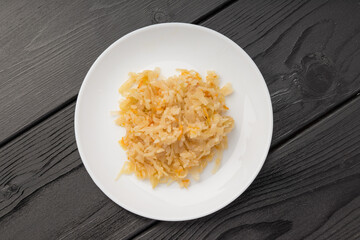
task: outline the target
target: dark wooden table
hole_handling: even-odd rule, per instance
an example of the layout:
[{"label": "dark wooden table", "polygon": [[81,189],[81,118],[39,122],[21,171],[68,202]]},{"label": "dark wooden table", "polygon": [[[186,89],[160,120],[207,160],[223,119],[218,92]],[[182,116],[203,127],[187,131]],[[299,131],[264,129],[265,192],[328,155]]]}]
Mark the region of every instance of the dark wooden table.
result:
[{"label": "dark wooden table", "polygon": [[[221,0],[156,0],[150,1],[70,0],[56,1],[34,0],[1,0],[0,5],[0,239],[206,239],[360,239],[360,0],[315,0],[311,1]],[[143,218],[126,211],[107,198],[95,185],[83,167],[75,143],[73,121],[77,93],[87,71],[97,56],[113,42],[125,34],[146,25],[172,21],[195,23],[217,30],[233,40],[248,52],[263,73],[271,94],[274,112],[274,132],[271,150],[262,171],[248,190],[229,206],[207,217],[187,222],[161,222]]]}]

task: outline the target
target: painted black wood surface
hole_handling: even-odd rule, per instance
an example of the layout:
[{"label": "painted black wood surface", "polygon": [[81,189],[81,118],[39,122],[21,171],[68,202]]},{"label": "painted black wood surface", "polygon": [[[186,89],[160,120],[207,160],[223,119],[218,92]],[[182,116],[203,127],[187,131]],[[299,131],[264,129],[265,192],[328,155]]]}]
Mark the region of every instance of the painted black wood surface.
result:
[{"label": "painted black wood surface", "polygon": [[[263,1],[70,1],[17,1],[3,1],[0,10],[0,196],[0,239],[54,239],[126,239],[134,237],[144,239],[163,238],[200,239],[360,239],[360,207],[360,156],[359,152],[360,82],[360,1]],[[94,184],[83,167],[77,151],[73,130],[73,118],[76,96],[83,77],[94,59],[112,42],[126,33],[139,27],[163,21],[179,21],[192,22],[212,28],[228,36],[244,48],[255,61],[264,75],[272,97],[275,126],[271,152],[261,173],[246,193],[229,206],[215,214],[195,221],[170,223],[154,221],[137,216],[122,209],[108,199]]]},{"label": "painted black wood surface", "polygon": [[305,127],[315,119],[350,97],[360,91],[360,73],[359,69],[360,61],[360,6],[359,1],[338,1],[334,0],[300,1],[248,1],[237,2],[203,24],[228,36],[244,48],[257,64],[265,78],[271,94],[274,111],[274,141],[278,142],[297,132],[299,128]]},{"label": "painted black wood surface", "polygon": [[235,201],[224,209],[216,213],[198,220],[183,222],[159,222],[135,239],[281,239],[360,239],[360,233],[360,104],[360,96],[321,121],[310,127],[290,141],[271,151],[261,172],[247,191]]},{"label": "painted black wood surface", "polygon": [[56,1],[36,0],[30,1],[16,0],[14,1],[1,1],[0,6],[0,50],[0,125],[0,143],[27,126],[36,124],[38,119],[57,108],[76,95],[88,70],[97,57],[111,44],[124,35],[136,29],[147,25],[169,21],[192,22],[200,21],[210,12],[226,4],[230,0],[185,0],[181,1],[167,0],[133,0],[129,1],[107,0],[75,0]]}]

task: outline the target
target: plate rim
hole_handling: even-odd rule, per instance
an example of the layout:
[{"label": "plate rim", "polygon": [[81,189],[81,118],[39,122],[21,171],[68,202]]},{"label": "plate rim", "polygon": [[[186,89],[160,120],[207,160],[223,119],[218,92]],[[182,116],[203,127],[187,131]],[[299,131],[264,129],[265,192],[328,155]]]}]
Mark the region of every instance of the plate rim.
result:
[{"label": "plate rim", "polygon": [[[163,221],[186,221],[201,218],[214,213],[222,209],[235,200],[246,191],[258,175],[262,168],[268,155],[271,144],[273,133],[273,110],[271,98],[265,79],[257,66],[251,57],[237,44],[232,40],[224,35],[212,29],[202,26],[189,23],[172,22],[170,23],[162,23],[146,26],[133,31],[123,36],[114,42],[103,51],[97,58],[91,66],[84,78],[79,91],[75,107],[74,122],[74,126],[75,138],[79,154],[86,170],[97,187],[109,198],[119,206],[137,215],[151,219]],[[154,28],[157,28],[170,27],[168,26],[197,28],[199,30],[205,31],[211,34],[215,34],[222,39],[240,50],[249,63],[263,80],[263,87],[265,88],[267,108],[269,109],[269,133],[266,140],[266,145],[262,156],[261,157],[261,163],[249,178],[248,184],[239,191],[237,191],[233,198],[230,198],[220,204],[218,204],[216,208],[212,208],[199,214],[194,214],[191,216],[183,216],[179,217],[175,216],[167,217],[163,217],[151,216],[141,211],[139,211],[135,208],[121,202],[110,192],[105,189],[100,181],[95,177],[95,173],[91,169],[85,159],[82,146],[79,135],[79,114],[80,102],[84,94],[84,90],[87,80],[94,70],[96,66],[105,56],[109,52],[119,44],[119,43],[136,34],[143,31]]]}]

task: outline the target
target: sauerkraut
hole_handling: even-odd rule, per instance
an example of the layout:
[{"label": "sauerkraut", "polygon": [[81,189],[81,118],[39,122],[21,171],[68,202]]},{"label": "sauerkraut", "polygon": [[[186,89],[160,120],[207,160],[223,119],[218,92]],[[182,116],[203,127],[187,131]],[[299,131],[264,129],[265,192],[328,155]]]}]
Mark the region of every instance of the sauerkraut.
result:
[{"label": "sauerkraut", "polygon": [[230,84],[226,84],[223,88],[219,88],[219,77],[215,72],[209,71],[204,81],[199,73],[193,70],[178,69],[179,74],[165,79],[160,77],[160,69],[156,68],[154,71],[146,70],[140,73],[129,73],[129,79],[120,87],[119,92],[124,98],[119,104],[120,110],[116,112],[117,117],[116,123],[126,129],[126,134],[119,142],[121,146],[127,153],[127,160],[120,172],[118,177],[122,174],[134,174],[140,179],[149,179],[154,188],[160,183],[178,182],[181,187],[188,187],[190,183],[190,173],[196,179],[198,175],[212,159],[216,158],[215,168],[219,168],[222,152],[227,146],[227,134],[234,128],[234,119],[225,115],[228,108],[225,104],[225,97],[233,92]]}]

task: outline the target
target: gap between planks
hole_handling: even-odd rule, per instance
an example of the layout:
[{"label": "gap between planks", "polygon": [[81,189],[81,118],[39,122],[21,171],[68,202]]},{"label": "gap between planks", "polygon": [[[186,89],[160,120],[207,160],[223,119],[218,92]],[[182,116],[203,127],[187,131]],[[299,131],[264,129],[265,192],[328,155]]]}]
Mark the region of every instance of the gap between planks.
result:
[{"label": "gap between planks", "polygon": [[[41,123],[63,109],[72,104],[76,102],[78,94],[76,94],[76,95],[70,98],[63,103],[56,107],[54,109],[43,115],[34,121],[30,123],[18,131],[6,138],[2,141],[0,141],[0,148],[4,147],[7,144],[16,138],[20,136],[31,129],[32,128]],[[229,0],[218,6],[212,10],[196,19],[196,20],[192,21],[192,24],[196,24],[199,25],[212,17],[231,5],[238,1],[239,0]]]},{"label": "gap between planks", "polygon": [[[288,136],[284,139],[280,141],[276,144],[270,147],[269,153],[267,154],[270,154],[287,143],[293,140],[312,126],[318,124],[329,117],[342,109],[347,105],[355,101],[359,98],[360,100],[360,92],[357,92],[346,99],[329,110],[329,111],[315,119],[308,124],[294,132]],[[127,238],[125,239],[132,239],[144,233],[161,222],[156,220],[150,224]]]}]

